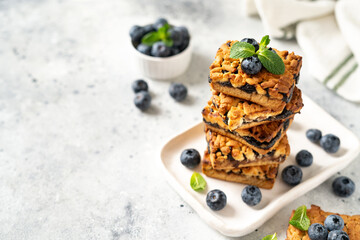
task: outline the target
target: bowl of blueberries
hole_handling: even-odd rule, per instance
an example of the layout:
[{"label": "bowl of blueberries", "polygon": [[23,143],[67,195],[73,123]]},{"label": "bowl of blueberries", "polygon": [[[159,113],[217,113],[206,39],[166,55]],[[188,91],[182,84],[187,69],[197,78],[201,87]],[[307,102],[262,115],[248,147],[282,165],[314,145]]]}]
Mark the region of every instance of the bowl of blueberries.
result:
[{"label": "bowl of blueberries", "polygon": [[142,74],[147,77],[153,79],[165,80],[177,77],[184,73],[188,67],[191,59],[191,54],[190,35],[188,29],[183,26],[176,26],[169,24],[167,20],[163,18],[159,18],[152,24],[141,26],[136,25],[131,27],[129,34],[130,34],[131,41],[135,54],[135,62]]}]

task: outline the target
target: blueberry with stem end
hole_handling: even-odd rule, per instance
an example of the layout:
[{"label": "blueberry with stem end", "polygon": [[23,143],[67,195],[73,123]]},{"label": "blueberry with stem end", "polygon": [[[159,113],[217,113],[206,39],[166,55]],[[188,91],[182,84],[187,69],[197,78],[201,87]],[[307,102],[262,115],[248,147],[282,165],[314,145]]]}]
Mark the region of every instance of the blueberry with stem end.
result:
[{"label": "blueberry with stem end", "polygon": [[328,216],[327,216],[324,222],[324,225],[328,231],[338,230],[342,230],[344,227],[344,221],[341,216],[335,215],[330,215]]},{"label": "blueberry with stem end", "polygon": [[288,184],[292,186],[294,186],[300,183],[302,179],[303,173],[302,175],[302,170],[298,167],[294,165],[290,165],[283,169],[282,174],[282,179]]},{"label": "blueberry with stem end", "polygon": [[241,194],[242,199],[246,204],[250,206],[254,206],[260,203],[262,196],[260,189],[256,186],[251,185],[247,185],[243,190]]},{"label": "blueberry with stem end", "polygon": [[355,190],[355,183],[349,178],[345,176],[340,176],[333,181],[332,186],[334,192],[337,196],[344,197],[348,197],[352,195]]},{"label": "blueberry with stem end", "polygon": [[226,206],[227,200],[227,198],[224,192],[220,190],[217,189],[209,191],[206,198],[206,202],[210,209],[215,210],[213,211],[218,211],[222,209]]},{"label": "blueberry with stem end", "polygon": [[185,166],[189,168],[195,168],[200,162],[201,158],[199,153],[196,149],[190,148],[191,149],[186,149],[181,153],[180,158],[181,163]]}]

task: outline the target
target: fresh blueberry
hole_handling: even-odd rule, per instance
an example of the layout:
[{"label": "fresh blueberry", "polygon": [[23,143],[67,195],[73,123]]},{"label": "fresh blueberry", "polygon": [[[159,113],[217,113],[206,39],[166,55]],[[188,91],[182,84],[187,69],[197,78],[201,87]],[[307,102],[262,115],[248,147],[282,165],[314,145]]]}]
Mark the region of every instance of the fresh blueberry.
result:
[{"label": "fresh blueberry", "polygon": [[310,166],[313,162],[313,157],[311,153],[309,151],[305,150],[301,150],[301,151],[297,153],[295,158],[297,163],[301,166],[305,167]]},{"label": "fresh blueberry", "polygon": [[341,230],[334,230],[330,232],[329,232],[327,240],[350,240],[350,239],[347,233]]},{"label": "fresh blueberry", "polygon": [[136,107],[143,111],[147,110],[150,106],[151,102],[151,98],[150,94],[146,91],[142,91],[137,93],[136,93],[134,101]]},{"label": "fresh blueberry", "polygon": [[302,179],[302,170],[298,167],[294,165],[290,165],[283,169],[282,174],[282,179],[288,184],[294,186],[300,183]]},{"label": "fresh blueberry", "polygon": [[181,163],[185,166],[189,168],[195,168],[200,162],[201,158],[199,152],[195,149],[185,149],[181,154],[180,159]]},{"label": "fresh blueberry", "polygon": [[133,43],[134,44],[136,45],[140,43],[141,41],[141,39],[144,35],[144,29],[141,27],[136,25],[132,27],[131,28],[129,32],[131,39]]},{"label": "fresh blueberry", "polygon": [[227,202],[227,198],[224,192],[220,190],[217,189],[209,191],[206,198],[206,202],[209,207],[210,208],[215,211],[218,211],[224,208]]},{"label": "fresh blueberry", "polygon": [[173,41],[173,46],[177,47],[181,46],[181,45],[183,42],[184,37],[182,31],[178,29],[175,27],[173,28],[171,28],[168,32],[170,35],[170,37]]},{"label": "fresh blueberry", "polygon": [[259,188],[255,186],[251,185],[247,185],[243,190],[241,194],[242,199],[247,205],[252,206],[259,204],[262,198],[262,194]]},{"label": "fresh blueberry", "polygon": [[158,30],[165,25],[169,23],[168,22],[165,18],[161,18],[157,19],[153,25],[153,27],[157,30]]},{"label": "fresh blueberry", "polygon": [[246,42],[254,46],[255,48],[255,52],[259,49],[259,45],[257,41],[255,39],[251,38],[245,38],[240,41],[242,42]]},{"label": "fresh blueberry", "polygon": [[174,29],[176,29],[178,31],[182,33],[182,41],[180,45],[179,46],[180,51],[182,51],[188,47],[190,40],[190,36],[188,30],[185,26],[181,26],[177,27],[174,27]]},{"label": "fresh blueberry", "polygon": [[331,215],[327,216],[324,222],[324,226],[326,227],[328,231],[338,230],[342,230],[344,227],[344,221],[340,216],[336,215]]},{"label": "fresh blueberry", "polygon": [[148,33],[156,31],[156,30],[153,25],[154,24],[149,24],[143,27],[144,35]]},{"label": "fresh blueberry", "polygon": [[313,240],[327,240],[328,232],[326,228],[322,225],[318,223],[313,223],[308,229],[308,234],[310,239]]},{"label": "fresh blueberry", "polygon": [[140,44],[137,46],[137,50],[142,53],[146,55],[150,55],[151,53],[151,46],[149,46],[144,44]]},{"label": "fresh blueberry", "polygon": [[169,92],[170,96],[176,100],[176,101],[180,102],[184,100],[187,96],[187,89],[183,84],[179,83],[172,83],[169,88]]},{"label": "fresh blueberry", "polygon": [[171,47],[171,54],[172,56],[176,55],[180,53],[180,49],[176,47]]},{"label": "fresh blueberry", "polygon": [[190,38],[190,35],[188,29],[184,26],[180,26],[176,27],[173,27],[176,29],[180,31],[181,33],[182,31],[183,36],[186,38]]},{"label": "fresh blueberry", "polygon": [[261,71],[262,65],[260,61],[257,56],[252,56],[247,58],[246,58],[242,60],[241,64],[241,68],[245,73],[254,75],[255,74],[256,74]]},{"label": "fresh blueberry", "polygon": [[326,135],[321,137],[320,141],[320,145],[326,152],[331,153],[335,153],[339,150],[340,144],[340,139],[336,136],[332,134],[328,134]]},{"label": "fresh blueberry", "polygon": [[267,49],[271,51],[272,51],[272,52],[277,54],[275,50],[270,47],[270,48]]},{"label": "fresh blueberry", "polygon": [[179,48],[181,52],[182,51],[184,50],[189,46],[190,40],[189,38],[185,38]]},{"label": "fresh blueberry", "polygon": [[322,136],[322,134],[320,130],[316,129],[309,129],[308,131],[307,129],[306,136],[310,141],[314,143],[318,143],[320,140]]},{"label": "fresh blueberry", "polygon": [[151,55],[157,57],[167,57],[171,55],[171,51],[169,47],[168,47],[162,42],[157,42],[155,43],[154,43],[151,49]]},{"label": "fresh blueberry", "polygon": [[355,190],[355,183],[349,178],[344,176],[340,176],[333,181],[332,186],[333,190],[335,194],[341,197],[348,197],[352,195]]},{"label": "fresh blueberry", "polygon": [[141,91],[148,91],[148,86],[147,82],[141,79],[139,79],[135,81],[132,84],[132,88],[135,93],[137,93]]}]

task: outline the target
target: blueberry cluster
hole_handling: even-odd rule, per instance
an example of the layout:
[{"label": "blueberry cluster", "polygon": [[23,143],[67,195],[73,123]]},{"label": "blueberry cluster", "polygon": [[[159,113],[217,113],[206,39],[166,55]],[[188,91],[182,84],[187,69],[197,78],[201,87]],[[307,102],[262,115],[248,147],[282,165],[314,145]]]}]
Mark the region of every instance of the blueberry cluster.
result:
[{"label": "blueberry cluster", "polygon": [[136,107],[142,111],[146,111],[150,107],[151,103],[151,96],[148,91],[148,85],[145,80],[140,79],[135,81],[132,84],[132,88],[135,93],[134,103]]},{"label": "blueberry cluster", "polygon": [[[136,107],[142,111],[146,111],[150,107],[151,103],[151,96],[148,91],[148,86],[147,82],[141,79],[138,79],[132,83],[132,90],[133,90],[135,94],[134,103]],[[183,84],[179,83],[174,83],[170,85],[169,89],[169,93],[170,95],[175,101],[180,102],[186,99],[187,95],[187,89]]]},{"label": "blueberry cluster", "polygon": [[[183,26],[173,26],[169,24],[167,20],[163,18],[159,18],[154,24],[149,24],[145,26],[140,26],[136,25],[131,28],[129,32],[133,46],[140,52],[147,55],[157,57],[167,57],[175,55],[181,52],[187,48],[189,44],[190,40],[190,36],[187,28]],[[150,33],[155,33],[164,26],[168,26],[168,28],[164,34],[163,32],[162,37],[165,33],[166,37],[166,38],[172,40],[169,42],[165,42],[158,39],[158,41],[149,43],[150,42],[144,42],[144,36]]]},{"label": "blueberry cluster", "polygon": [[315,223],[310,226],[308,230],[308,234],[310,239],[313,240],[349,240],[349,237],[347,233],[342,230],[344,227],[344,220],[338,215],[329,215],[325,220],[323,225],[319,223]]},{"label": "blueberry cluster", "polygon": [[340,146],[340,139],[336,136],[333,134],[329,134],[322,136],[322,132],[320,130],[316,129],[310,129],[306,132],[306,136],[311,142],[315,143],[319,143],[320,145],[326,152],[331,153],[335,153],[339,150]]}]

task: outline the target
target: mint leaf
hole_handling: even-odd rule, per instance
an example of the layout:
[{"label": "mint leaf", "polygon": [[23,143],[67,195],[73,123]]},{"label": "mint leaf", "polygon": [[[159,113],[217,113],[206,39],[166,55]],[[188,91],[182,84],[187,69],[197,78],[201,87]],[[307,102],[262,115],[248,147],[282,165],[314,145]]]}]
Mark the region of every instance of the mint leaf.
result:
[{"label": "mint leaf", "polygon": [[292,218],[288,223],[299,229],[303,231],[307,231],[310,225],[310,220],[308,216],[307,217],[306,205],[305,207],[304,205],[297,208]]},{"label": "mint leaf", "polygon": [[260,42],[260,45],[266,47],[270,42],[270,40],[269,35],[267,35],[263,37]]},{"label": "mint leaf", "polygon": [[168,39],[164,39],[162,40],[166,46],[171,47],[173,46],[173,40],[170,38],[166,38]]},{"label": "mint leaf", "polygon": [[272,235],[268,235],[261,239],[264,240],[277,240],[277,234],[275,233]]},{"label": "mint leaf", "polygon": [[239,58],[245,58],[253,56],[255,53],[255,47],[252,45],[246,42],[237,42],[233,44],[230,51],[230,58],[238,59]]},{"label": "mint leaf", "polygon": [[141,42],[146,45],[151,46],[156,42],[161,40],[160,35],[159,36],[158,32],[151,32],[147,34],[142,38]]},{"label": "mint leaf", "polygon": [[273,52],[267,49],[261,49],[258,54],[258,57],[264,67],[270,72],[277,75],[283,74],[285,71],[285,65],[283,61],[280,57],[280,56]]},{"label": "mint leaf", "polygon": [[158,33],[161,40],[163,40],[167,38],[168,37],[168,33],[167,32],[169,28],[169,26],[170,25],[166,24],[165,25],[160,28],[159,28],[157,33]]},{"label": "mint leaf", "polygon": [[190,181],[190,185],[193,190],[198,191],[204,190],[206,186],[206,182],[205,179],[198,173],[196,172],[195,171],[191,177]]}]

